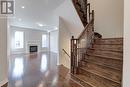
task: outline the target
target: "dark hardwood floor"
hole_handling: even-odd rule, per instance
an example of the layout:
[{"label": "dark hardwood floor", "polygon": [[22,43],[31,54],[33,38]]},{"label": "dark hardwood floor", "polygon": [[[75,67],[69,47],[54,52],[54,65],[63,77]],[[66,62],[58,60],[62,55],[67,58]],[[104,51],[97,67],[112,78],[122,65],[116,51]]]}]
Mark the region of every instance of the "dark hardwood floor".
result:
[{"label": "dark hardwood floor", "polygon": [[76,82],[70,78],[69,70],[65,67],[63,65],[57,66],[57,55],[53,53],[48,52],[48,53],[37,53],[25,55],[24,54],[20,55],[12,55],[10,59],[9,57],[9,78],[8,87],[81,87],[81,85],[80,85]]},{"label": "dark hardwood floor", "polygon": [[2,86],[0,87],[8,87],[8,83],[7,83]]}]

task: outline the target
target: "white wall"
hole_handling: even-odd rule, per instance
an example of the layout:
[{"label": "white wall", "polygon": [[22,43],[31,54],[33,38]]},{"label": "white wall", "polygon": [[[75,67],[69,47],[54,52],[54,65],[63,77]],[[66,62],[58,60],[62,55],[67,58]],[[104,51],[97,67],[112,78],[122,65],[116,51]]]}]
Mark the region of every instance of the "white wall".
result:
[{"label": "white wall", "polygon": [[5,84],[6,80],[7,81],[8,76],[8,72],[7,69],[8,71],[7,57],[7,19],[5,18],[0,18],[0,86],[4,84]]},{"label": "white wall", "polygon": [[50,34],[50,51],[56,53],[58,53],[58,46],[59,44],[58,43],[59,39],[58,41],[59,38],[58,37],[59,33],[57,29],[56,31],[51,31]]},{"label": "white wall", "polygon": [[72,35],[76,37],[78,37],[80,34],[84,29],[84,27],[80,19],[78,13],[77,15],[76,9],[75,9],[73,4],[71,0],[65,0],[65,2],[59,6],[59,7],[54,10],[54,13],[56,17],[55,18],[55,19],[58,18],[60,19],[56,21],[59,23],[59,64],[62,64],[67,67],[70,68],[70,58],[61,50],[64,49],[65,49],[70,56],[70,40]]},{"label": "white wall", "polygon": [[65,49],[70,56],[70,46],[71,34],[68,30],[68,29],[64,23],[64,22],[60,17],[59,22],[60,20],[59,25],[59,60],[60,64],[62,64],[67,67],[70,68],[70,58],[61,50],[64,49]]},{"label": "white wall", "polygon": [[[28,53],[29,51],[27,50],[29,50],[27,45],[32,43],[33,44],[37,44],[39,47],[39,52],[44,51],[48,51],[48,48],[42,48],[42,34],[47,34],[48,37],[48,33],[44,31],[31,29],[19,27],[11,26],[10,29],[10,35],[11,39],[10,37],[11,41],[10,39],[11,43],[11,46],[8,47],[11,47],[11,53],[10,51],[11,54],[24,53]],[[24,33],[24,48],[19,50],[17,50],[13,49],[13,45],[14,31],[17,31],[15,30],[19,31],[23,31]]]},{"label": "white wall", "polygon": [[54,13],[57,17],[55,18],[59,18],[59,63],[62,64],[67,67],[70,68],[70,58],[61,50],[64,49],[65,49],[70,56],[70,43],[71,37],[72,35],[76,37],[78,37],[80,34],[84,29],[84,27],[80,19],[78,13],[77,15],[76,9],[75,9],[73,4],[71,0],[67,0],[57,8],[55,9]]},{"label": "white wall", "polygon": [[91,5],[92,7],[95,11],[95,30],[101,34],[102,34],[104,38],[122,37],[123,37],[123,0],[90,0]]},{"label": "white wall", "polygon": [[54,10],[54,14],[59,17],[60,15],[60,19],[61,17],[64,21],[64,25],[65,24],[67,28],[72,34],[73,35],[76,37],[78,37],[81,32],[83,31],[84,27],[76,11],[76,9],[75,9],[73,4],[71,0],[67,0],[57,8]]},{"label": "white wall", "polygon": [[123,70],[123,87],[130,87],[130,66],[129,68],[130,64],[130,0],[124,0],[124,55]]}]

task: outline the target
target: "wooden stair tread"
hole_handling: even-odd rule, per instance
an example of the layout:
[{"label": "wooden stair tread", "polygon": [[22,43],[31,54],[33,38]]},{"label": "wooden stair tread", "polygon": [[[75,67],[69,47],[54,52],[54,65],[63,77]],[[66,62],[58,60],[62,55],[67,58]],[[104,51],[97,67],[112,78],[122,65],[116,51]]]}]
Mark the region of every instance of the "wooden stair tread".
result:
[{"label": "wooden stair tread", "polygon": [[113,69],[120,71],[121,71],[123,70],[117,67],[114,67],[104,63],[104,64],[93,61],[89,60],[84,60],[84,62],[89,63],[95,64],[101,66],[108,68]]},{"label": "wooden stair tread", "polygon": [[87,50],[99,51],[111,52],[116,53],[123,53],[120,51],[112,51],[105,49],[107,50],[103,49],[100,49],[90,48]]},{"label": "wooden stair tread", "polygon": [[121,38],[103,38],[99,40],[110,40],[113,39],[111,40],[119,39],[123,40],[123,37],[119,37]]},{"label": "wooden stair tread", "polygon": [[103,43],[99,42],[98,44],[97,42],[94,44],[99,45],[122,45],[124,44],[116,43]]},{"label": "wooden stair tread", "polygon": [[74,75],[74,77],[80,79],[78,80],[82,81],[87,84],[91,86],[92,87],[120,87],[120,84],[114,83],[110,83],[103,81],[102,82],[100,78],[96,78],[93,76],[87,76],[79,74],[80,75]]},{"label": "wooden stair tread", "polygon": [[108,58],[121,59],[123,59],[123,53],[118,52],[106,51],[98,50],[94,50],[88,49],[87,52],[88,55],[96,55]]},{"label": "wooden stair tread", "polygon": [[108,58],[104,58],[96,56],[86,56],[88,57],[84,59],[84,61],[93,63],[99,65],[105,66],[108,67],[119,70],[122,70],[123,61],[119,60],[115,60],[114,58],[114,60],[109,58],[108,60]]},{"label": "wooden stair tread", "polygon": [[99,50],[103,50],[116,52],[122,52],[123,54],[123,50],[118,49],[114,49],[108,48],[110,49],[102,48],[93,48],[95,47],[91,48],[92,49]]},{"label": "wooden stair tread", "polygon": [[107,51],[116,52],[123,53],[123,51],[116,50],[104,49],[100,49],[92,48],[88,48],[91,50],[96,50]]},{"label": "wooden stair tread", "polygon": [[121,74],[122,73],[116,70],[104,67],[90,63],[88,63],[87,66],[82,67],[80,68],[91,73],[95,74],[99,76],[107,79],[120,84],[121,82],[121,75],[120,77]]},{"label": "wooden stair tread", "polygon": [[117,44],[119,45],[115,44],[95,44],[93,45],[102,46],[113,46],[117,47],[118,46],[123,47],[123,45]]},{"label": "wooden stair tread", "polygon": [[93,45],[103,46],[101,45],[108,46],[106,45],[111,46],[122,46],[124,45],[116,44],[95,44]]},{"label": "wooden stair tread", "polygon": [[109,59],[118,60],[122,61],[123,59],[116,57],[105,56],[98,54],[93,54],[87,53],[87,55],[91,56],[104,58]]},{"label": "wooden stair tread", "polygon": [[116,51],[123,51],[123,45],[109,45],[105,44],[99,45],[100,44],[95,44],[94,43],[93,48],[98,49],[113,50]]},{"label": "wooden stair tread", "polygon": [[111,45],[123,45],[123,39],[95,39],[95,44],[101,44],[101,45],[105,44],[108,45],[106,44]]},{"label": "wooden stair tread", "polygon": [[101,38],[99,39],[95,39],[95,41],[123,41],[123,38]]},{"label": "wooden stair tread", "polygon": [[100,45],[124,45],[120,43],[115,43],[103,42],[95,42],[95,44]]},{"label": "wooden stair tread", "polygon": [[73,76],[75,80],[75,78],[79,80],[76,81],[80,80],[81,83],[81,81],[87,84],[92,87],[97,87],[90,83],[90,81],[87,77],[86,79],[86,76],[80,74],[76,75],[78,74],[74,75]]}]

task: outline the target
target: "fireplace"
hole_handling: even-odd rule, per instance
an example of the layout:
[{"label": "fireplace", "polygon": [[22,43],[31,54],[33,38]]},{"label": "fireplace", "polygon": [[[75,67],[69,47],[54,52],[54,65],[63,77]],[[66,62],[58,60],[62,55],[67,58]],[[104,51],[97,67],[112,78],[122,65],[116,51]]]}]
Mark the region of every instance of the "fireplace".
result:
[{"label": "fireplace", "polygon": [[38,52],[38,46],[30,46],[30,53],[34,52]]}]

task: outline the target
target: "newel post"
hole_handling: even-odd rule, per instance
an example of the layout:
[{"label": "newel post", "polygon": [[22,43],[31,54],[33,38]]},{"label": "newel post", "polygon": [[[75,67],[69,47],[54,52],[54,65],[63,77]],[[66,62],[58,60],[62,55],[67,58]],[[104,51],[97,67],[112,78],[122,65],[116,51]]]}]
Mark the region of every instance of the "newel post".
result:
[{"label": "newel post", "polygon": [[71,65],[70,63],[71,67],[70,66],[71,69],[71,73],[74,74],[74,36],[72,36],[71,41]]},{"label": "newel post", "polygon": [[94,33],[94,18],[95,20],[94,15],[94,10],[92,10],[92,17],[93,21],[92,26],[92,30]]},{"label": "newel post", "polygon": [[78,72],[78,59],[77,56],[78,58],[77,51],[78,53],[77,49],[78,43],[78,39],[75,39],[74,36],[72,36],[71,41],[71,73],[73,74],[77,74]]}]

